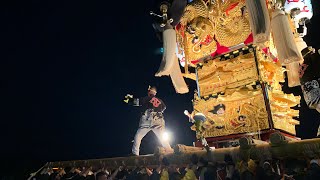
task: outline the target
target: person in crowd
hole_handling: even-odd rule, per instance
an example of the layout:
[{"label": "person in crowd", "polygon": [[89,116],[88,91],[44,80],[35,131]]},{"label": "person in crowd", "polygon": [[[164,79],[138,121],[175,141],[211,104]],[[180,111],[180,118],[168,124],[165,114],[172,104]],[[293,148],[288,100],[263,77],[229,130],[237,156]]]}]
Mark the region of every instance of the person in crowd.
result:
[{"label": "person in crowd", "polygon": [[280,180],[281,178],[281,176],[275,172],[274,167],[273,169],[272,165],[270,161],[264,161],[262,168],[263,170],[262,175],[262,179],[265,180],[269,179]]},{"label": "person in crowd", "polygon": [[231,156],[232,155],[226,154],[224,158],[224,160],[226,164],[225,171],[226,169],[226,180],[240,180],[240,176],[239,172],[236,168],[235,164]]},{"label": "person in crowd", "polygon": [[320,179],[320,159],[314,159],[310,161],[310,166],[305,177],[306,180],[313,180]]},{"label": "person in crowd", "polygon": [[96,176],[96,180],[108,180],[108,174],[106,172],[102,171],[101,171],[97,173]]},{"label": "person in crowd", "polygon": [[256,165],[254,161],[251,159],[248,160],[250,161],[241,161],[239,167],[240,175],[240,179],[243,180],[253,180],[254,178]]}]

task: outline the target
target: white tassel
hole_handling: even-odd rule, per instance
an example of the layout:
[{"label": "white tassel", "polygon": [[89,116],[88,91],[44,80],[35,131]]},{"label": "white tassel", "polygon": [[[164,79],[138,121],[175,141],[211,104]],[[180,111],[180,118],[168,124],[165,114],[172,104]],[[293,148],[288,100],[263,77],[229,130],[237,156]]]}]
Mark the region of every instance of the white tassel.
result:
[{"label": "white tassel", "polygon": [[282,10],[276,9],[272,14],[271,26],[273,35],[274,43],[276,47],[279,60],[284,65],[301,60],[302,56],[298,49],[294,39],[293,33],[290,27],[289,19],[288,18]]},{"label": "white tassel", "polygon": [[162,59],[158,72],[154,75],[158,77],[164,76],[168,76],[172,70],[173,65],[175,60],[176,54],[175,55],[176,47],[176,34],[175,30],[170,28],[171,29],[166,29],[163,33],[163,48],[164,50]]},{"label": "white tassel", "polygon": [[177,93],[184,94],[189,92],[189,90],[184,79],[182,74],[181,71],[178,60],[177,56],[175,56],[175,59],[173,63],[173,67],[171,72],[170,75],[172,82]]},{"label": "white tassel", "polygon": [[288,84],[289,87],[293,87],[301,85],[300,83],[299,72],[300,65],[299,62],[294,62],[287,64],[286,67],[287,70]]},{"label": "white tassel", "polygon": [[252,30],[254,43],[260,45],[264,46],[264,43],[269,40],[270,32],[270,21],[267,7],[266,2],[266,0],[246,0],[246,6],[248,10],[249,14],[249,18],[250,24]]},{"label": "white tassel", "polygon": [[303,49],[307,48],[307,44],[306,43],[303,39],[304,38],[298,37],[296,37],[295,40],[298,50],[300,53]]}]

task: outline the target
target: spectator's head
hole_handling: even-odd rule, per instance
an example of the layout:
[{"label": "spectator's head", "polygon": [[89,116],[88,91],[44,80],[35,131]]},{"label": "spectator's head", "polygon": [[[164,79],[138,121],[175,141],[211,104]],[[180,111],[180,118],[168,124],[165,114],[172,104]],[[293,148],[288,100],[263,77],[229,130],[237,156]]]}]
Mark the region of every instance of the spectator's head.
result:
[{"label": "spectator's head", "polygon": [[235,165],[232,158],[230,154],[225,154],[224,159],[224,160],[227,165]]},{"label": "spectator's head", "polygon": [[103,172],[100,172],[96,174],[96,180],[107,180],[108,178],[108,177],[107,173]]},{"label": "spectator's head", "polygon": [[251,159],[247,160],[249,161],[242,161],[239,165],[239,169],[241,173],[245,171],[250,171],[251,173],[255,173],[256,166],[255,162]]},{"label": "spectator's head", "polygon": [[69,173],[70,172],[72,168],[69,166],[68,166],[64,168],[65,173]]},{"label": "spectator's head", "polygon": [[319,167],[320,165],[320,159],[312,159],[310,162],[310,166],[313,167]]},{"label": "spectator's head", "polygon": [[304,171],[304,170],[307,166],[307,162],[305,160],[301,160],[297,159],[298,160],[295,160],[293,171],[296,173],[300,173]]},{"label": "spectator's head", "polygon": [[169,161],[165,156],[162,160],[162,164],[167,167],[171,164],[170,163]]},{"label": "spectator's head", "polygon": [[123,179],[127,177],[129,173],[128,172],[128,171],[124,169],[124,170],[119,171],[116,177],[118,179]]},{"label": "spectator's head", "polygon": [[269,161],[265,161],[263,164],[263,168],[265,172],[265,173],[270,174],[274,172],[274,171],[270,162]]},{"label": "spectator's head", "polygon": [[204,167],[208,166],[208,161],[202,157],[199,159],[198,166],[200,167]]},{"label": "spectator's head", "polygon": [[141,180],[148,180],[148,177],[147,172],[145,168],[140,168],[138,172],[137,171],[137,175],[136,179]]},{"label": "spectator's head", "polygon": [[191,162],[193,165],[197,165],[199,159],[197,155],[195,154],[194,153],[191,157]]}]

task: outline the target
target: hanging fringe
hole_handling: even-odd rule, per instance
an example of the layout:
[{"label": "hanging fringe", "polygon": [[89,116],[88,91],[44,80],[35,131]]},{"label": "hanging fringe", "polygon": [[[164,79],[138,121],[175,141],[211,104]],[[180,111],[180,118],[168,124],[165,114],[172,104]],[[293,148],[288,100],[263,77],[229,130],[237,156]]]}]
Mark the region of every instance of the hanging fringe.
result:
[{"label": "hanging fringe", "polygon": [[301,53],[299,52],[296,44],[294,38],[292,31],[290,27],[289,19],[288,18],[282,10],[276,9],[272,14],[271,26],[273,35],[274,43],[275,44],[280,62],[284,65],[288,64],[292,62],[300,61],[302,58]]},{"label": "hanging fringe", "polygon": [[[300,62],[293,62],[286,65],[287,73],[288,81],[288,85],[289,87],[293,87],[301,85],[300,81],[299,74],[300,63],[303,63],[303,57],[302,59],[301,57]],[[300,37],[296,37],[295,40],[295,42],[297,46],[298,51],[300,52],[307,47],[307,45],[305,41]]]},{"label": "hanging fringe", "polygon": [[254,43],[260,45],[265,46],[264,43],[269,40],[270,32],[270,22],[268,10],[266,3],[266,0],[246,0],[246,6],[249,13],[249,17],[250,25],[252,30]]},{"label": "hanging fringe", "polygon": [[293,62],[291,63],[290,63],[286,65],[288,81],[288,86],[291,87],[299,86],[300,85],[299,70],[300,66],[299,62]]},{"label": "hanging fringe", "polygon": [[295,40],[299,53],[300,52],[304,49],[307,48],[307,45],[305,41],[300,37],[296,37]]},{"label": "hanging fringe", "polygon": [[176,56],[175,59],[173,63],[173,67],[171,72],[170,75],[172,82],[177,93],[184,94],[189,92],[189,90],[184,79],[182,74],[180,68],[179,64],[178,59]]},{"label": "hanging fringe", "polygon": [[163,33],[163,48],[164,50],[162,59],[158,72],[154,75],[158,77],[164,76],[168,76],[172,70],[173,65],[175,60],[176,54],[175,55],[176,47],[176,33],[174,29],[170,28],[168,29],[166,29]]}]

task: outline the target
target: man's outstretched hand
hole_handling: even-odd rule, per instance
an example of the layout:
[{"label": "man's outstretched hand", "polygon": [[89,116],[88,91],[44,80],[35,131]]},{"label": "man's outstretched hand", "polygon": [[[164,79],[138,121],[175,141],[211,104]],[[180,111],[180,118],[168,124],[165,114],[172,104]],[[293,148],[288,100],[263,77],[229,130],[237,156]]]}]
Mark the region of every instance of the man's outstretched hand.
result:
[{"label": "man's outstretched hand", "polygon": [[125,99],[123,100],[125,103],[129,103],[129,101],[133,99],[133,95],[129,94],[128,93],[125,97]]}]

